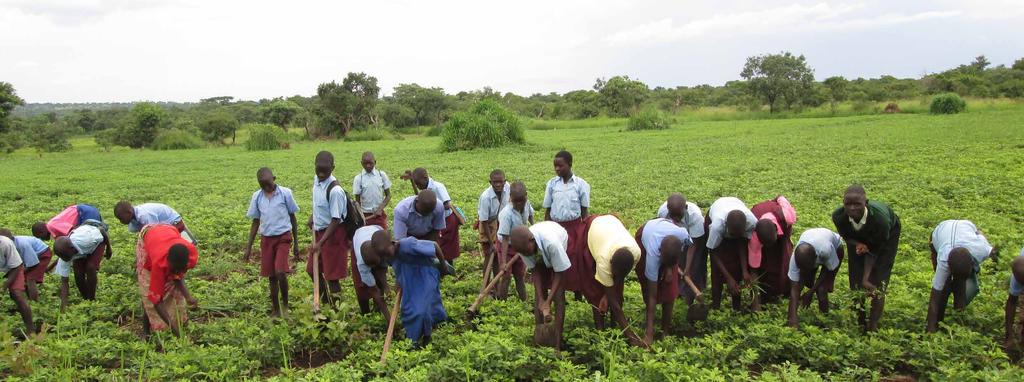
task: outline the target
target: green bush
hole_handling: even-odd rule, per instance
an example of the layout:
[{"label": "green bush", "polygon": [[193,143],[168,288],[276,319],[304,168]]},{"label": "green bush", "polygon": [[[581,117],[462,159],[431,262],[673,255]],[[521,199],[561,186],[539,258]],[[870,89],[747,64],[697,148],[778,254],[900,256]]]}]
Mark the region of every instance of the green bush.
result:
[{"label": "green bush", "polygon": [[374,141],[396,139],[402,139],[392,128],[386,127],[376,128],[372,127],[365,130],[351,132],[345,137],[345,141]]},{"label": "green bush", "polygon": [[627,131],[654,130],[660,130],[667,129],[671,126],[671,121],[665,113],[655,108],[647,108],[642,111],[636,113],[629,118],[627,126]]},{"label": "green bush", "polygon": [[946,93],[940,94],[932,98],[930,109],[930,114],[956,114],[966,110],[966,103],[958,94],[952,93]]},{"label": "green bush", "polygon": [[171,129],[160,134],[152,143],[151,148],[155,150],[171,150],[194,149],[202,147],[202,141],[194,135],[185,131],[176,129]]},{"label": "green bush", "polygon": [[260,151],[284,149],[289,148],[289,139],[287,134],[280,128],[273,125],[265,124],[254,124],[249,126],[249,138],[246,142],[246,148],[250,151]]},{"label": "green bush", "polygon": [[95,134],[94,137],[95,142],[105,151],[109,152],[113,147],[117,145],[119,130],[114,128],[110,129],[103,130]]},{"label": "green bush", "polygon": [[441,133],[441,146],[444,151],[470,150],[476,148],[485,148],[498,147],[510,144],[522,144],[525,140],[523,123],[516,115],[492,100],[484,100],[477,103],[467,111],[456,113],[445,123]]}]

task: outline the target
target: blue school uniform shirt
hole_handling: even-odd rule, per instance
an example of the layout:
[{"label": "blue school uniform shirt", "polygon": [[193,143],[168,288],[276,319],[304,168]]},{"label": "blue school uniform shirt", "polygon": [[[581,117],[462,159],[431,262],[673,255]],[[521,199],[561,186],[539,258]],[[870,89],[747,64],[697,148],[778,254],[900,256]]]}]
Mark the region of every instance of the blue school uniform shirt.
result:
[{"label": "blue school uniform shirt", "polygon": [[550,268],[555,272],[563,272],[567,270],[571,267],[571,263],[566,252],[568,239],[568,233],[562,226],[557,223],[549,221],[545,221],[532,225],[529,229],[536,245],[537,254],[521,254],[523,262],[526,268],[531,270],[539,264],[544,267]]},{"label": "blue school uniform shirt", "polygon": [[[688,201],[686,204],[687,208],[682,221],[676,222],[672,222],[681,227],[686,228],[691,238],[699,238],[705,236],[704,222],[704,218],[700,207],[694,203]],[[669,216],[667,202],[663,202],[657,212],[657,217],[672,220]]]},{"label": "blue school uniform shirt", "polygon": [[337,179],[332,175],[322,182],[315,175],[313,179],[312,197],[313,227],[314,231],[321,231],[327,228],[333,219],[337,219],[341,220],[345,219],[347,212],[347,199],[340,183],[330,191],[330,197],[327,196],[327,187]]},{"label": "blue school uniform shirt", "polygon": [[973,273],[977,274],[980,270],[980,264],[989,257],[993,248],[973,223],[967,220],[947,220],[940,223],[933,232],[931,238],[931,243],[936,252],[936,267],[932,282],[932,289],[942,291],[950,275],[948,263],[949,254],[954,248],[961,247],[967,249],[974,261]]},{"label": "blue school uniform shirt", "polygon": [[422,215],[416,211],[414,207],[416,196],[409,196],[398,203],[393,211],[394,216],[392,228],[393,238],[399,240],[412,236],[422,236],[433,230],[442,231],[446,226],[444,215],[444,208],[440,203],[436,204],[433,212],[428,215]]},{"label": "blue school uniform shirt", "polygon": [[145,203],[134,207],[135,218],[128,223],[128,232],[139,232],[145,225],[162,224],[174,225],[182,221],[181,216],[172,208],[164,204],[156,203]]},{"label": "blue school uniform shirt", "polygon": [[556,176],[547,182],[543,204],[543,208],[550,208],[550,217],[553,221],[560,222],[565,222],[575,220],[581,218],[582,214],[582,208],[590,208],[590,187],[588,183],[581,178],[574,175],[565,183],[560,176]]},{"label": "blue school uniform shirt", "polygon": [[[1009,294],[1013,296],[1019,296],[1024,293],[1024,283],[1018,281],[1011,272],[1010,276],[1009,287]],[[1019,255],[1020,256],[1024,256],[1024,248]]]},{"label": "blue school uniform shirt", "polygon": [[261,236],[276,236],[281,235],[292,230],[290,215],[299,211],[291,190],[285,187],[277,186],[273,193],[268,197],[265,192],[261,189],[253,193],[246,216],[251,219],[260,219],[259,232]]},{"label": "blue school uniform shirt", "polygon": [[[793,248],[805,243],[811,245],[815,252],[816,258],[815,265],[819,266],[823,266],[830,271],[834,271],[840,266],[840,260],[837,251],[843,246],[843,242],[841,238],[837,233],[825,228],[814,228],[803,232],[795,246]],[[795,259],[791,259],[787,273],[790,280],[794,282],[800,282],[800,271]]]},{"label": "blue school uniform shirt", "polygon": [[431,335],[433,327],[437,323],[447,320],[448,316],[442,303],[440,289],[440,273],[437,267],[436,247],[434,242],[409,237],[398,241],[397,246],[396,256],[392,263],[397,283],[402,287],[401,315],[403,327],[409,340],[417,341],[422,337]]},{"label": "blue school uniform shirt", "polygon": [[353,250],[355,257],[357,270],[363,284],[370,287],[376,287],[376,281],[373,275],[371,267],[365,264],[361,251],[362,244],[369,242],[375,232],[383,230],[382,227],[375,225],[369,225],[357,229],[353,236]]},{"label": "blue school uniform shirt", "polygon": [[487,187],[481,194],[478,203],[478,217],[481,222],[499,219],[499,215],[503,208],[510,203],[510,185],[507,181],[504,186],[501,197],[495,194],[493,187]]},{"label": "blue school uniform shirt", "polygon": [[659,218],[650,220],[645,224],[641,235],[641,239],[645,252],[644,276],[648,281],[653,282],[657,281],[659,277],[661,251],[661,244],[664,239],[670,236],[674,236],[680,240],[682,244],[682,251],[685,253],[686,248],[692,245],[692,241],[686,229],[678,226],[669,219]]},{"label": "blue school uniform shirt", "polygon": [[534,210],[528,201],[524,205],[523,211],[517,211],[511,203],[507,204],[501,211],[498,218],[498,228],[497,232],[499,240],[504,241],[510,234],[512,229],[519,226],[523,226],[529,224],[534,214]]},{"label": "blue school uniform shirt", "polygon": [[93,220],[88,220],[71,231],[68,236],[69,239],[76,252],[71,258],[71,261],[66,261],[59,259],[54,269],[54,273],[62,277],[69,277],[71,272],[73,261],[86,258],[94,253],[99,246],[105,241],[103,235],[107,228],[103,223]]},{"label": "blue school uniform shirt", "polygon": [[452,209],[443,208],[443,204],[452,200],[445,185],[432,179],[433,178],[428,178],[428,184],[426,189],[428,189],[434,192],[437,198],[439,206],[440,204],[444,210],[444,217],[446,218],[452,214]]},{"label": "blue school uniform shirt", "polygon": [[39,255],[50,249],[47,244],[41,240],[32,236],[15,236],[14,242],[26,268],[30,268],[39,264]]}]

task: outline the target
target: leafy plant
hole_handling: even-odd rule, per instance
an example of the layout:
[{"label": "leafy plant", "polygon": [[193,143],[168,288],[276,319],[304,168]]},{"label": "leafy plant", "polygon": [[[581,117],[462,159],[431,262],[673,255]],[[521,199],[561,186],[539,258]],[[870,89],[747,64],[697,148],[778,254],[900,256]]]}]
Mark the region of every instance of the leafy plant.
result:
[{"label": "leafy plant", "polygon": [[175,150],[194,149],[202,147],[202,141],[197,137],[185,131],[176,129],[172,129],[161,133],[152,143],[151,148],[155,150]]},{"label": "leafy plant", "polygon": [[454,114],[444,126],[441,135],[441,146],[444,151],[470,150],[476,148],[490,148],[513,144],[522,144],[525,140],[523,123],[519,118],[496,102],[489,100],[484,100],[479,102],[467,111]]},{"label": "leafy plant", "polygon": [[631,131],[650,130],[659,130],[668,129],[671,124],[670,118],[663,112],[655,108],[648,108],[634,114],[630,117],[627,126],[627,130]]},{"label": "leafy plant", "polygon": [[248,125],[249,133],[249,137],[245,145],[248,151],[260,151],[286,149],[289,148],[289,140],[287,134],[279,128],[272,125],[260,124]]},{"label": "leafy plant", "polygon": [[933,97],[931,102],[930,109],[930,114],[956,114],[965,111],[967,106],[965,101],[956,93],[945,93]]}]

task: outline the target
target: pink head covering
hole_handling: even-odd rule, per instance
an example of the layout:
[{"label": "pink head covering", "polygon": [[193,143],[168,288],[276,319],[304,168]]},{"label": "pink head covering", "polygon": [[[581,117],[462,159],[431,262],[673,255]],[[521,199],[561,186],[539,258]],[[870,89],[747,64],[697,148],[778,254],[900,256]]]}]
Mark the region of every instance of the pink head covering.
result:
[{"label": "pink head covering", "polygon": [[[748,243],[748,262],[751,267],[758,268],[761,264],[763,246],[756,232]],[[775,200],[778,204],[783,213],[783,217],[787,225],[791,225],[795,223],[797,216],[795,210],[789,201],[784,196],[780,196]],[[765,213],[757,219],[768,219],[776,226],[777,234],[781,235],[785,232],[774,213]]]}]

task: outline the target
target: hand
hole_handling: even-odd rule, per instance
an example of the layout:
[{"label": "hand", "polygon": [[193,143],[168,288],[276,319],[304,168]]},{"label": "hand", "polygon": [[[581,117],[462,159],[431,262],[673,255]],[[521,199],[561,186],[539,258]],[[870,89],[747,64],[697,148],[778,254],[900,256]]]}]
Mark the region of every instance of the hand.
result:
[{"label": "hand", "polygon": [[876,290],[876,286],[870,282],[871,281],[864,279],[861,284],[863,288],[865,288],[868,292],[873,294]]},{"label": "hand", "polygon": [[189,307],[194,308],[198,307],[198,300],[195,298],[191,296],[186,297],[186,301]]},{"label": "hand", "polygon": [[538,307],[539,310],[543,318],[545,323],[549,323],[553,321],[553,317],[551,315],[550,311],[550,307],[547,301],[542,301]]},{"label": "hand", "polygon": [[858,255],[862,255],[868,253],[869,251],[868,246],[862,243],[857,243],[856,246],[856,252]]},{"label": "hand", "polygon": [[317,253],[319,253],[321,249],[321,245],[319,242],[315,243],[310,247],[309,248],[309,254],[310,258]]},{"label": "hand", "polygon": [[251,247],[247,247],[244,252],[243,262],[247,263],[250,261],[252,252]]},{"label": "hand", "polygon": [[806,308],[810,306],[810,304],[812,301],[813,293],[809,292],[804,294],[803,294],[800,299],[800,303],[802,307]]},{"label": "hand", "polygon": [[110,259],[112,256],[112,251],[108,246],[107,249],[105,253],[105,259]]}]

